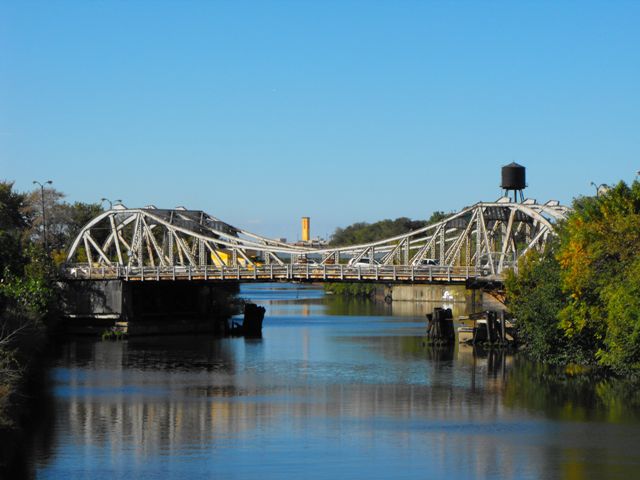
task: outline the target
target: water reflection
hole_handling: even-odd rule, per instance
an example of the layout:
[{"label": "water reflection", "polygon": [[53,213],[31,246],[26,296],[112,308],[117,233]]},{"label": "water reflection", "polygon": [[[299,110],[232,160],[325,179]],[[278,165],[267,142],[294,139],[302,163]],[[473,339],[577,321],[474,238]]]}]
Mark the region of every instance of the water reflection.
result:
[{"label": "water reflection", "polygon": [[[26,412],[28,412],[28,418],[12,419],[21,428],[16,431],[10,429],[6,430],[0,427],[0,479],[11,479],[34,478],[35,472],[34,457],[43,458],[49,458],[52,454],[56,443],[54,419],[56,414],[54,404],[54,398],[49,379],[43,372],[36,372],[29,380],[18,400],[22,402]],[[9,427],[4,423],[1,427]]]},{"label": "water reflection", "polygon": [[267,306],[263,340],[192,337],[161,337],[115,342],[69,342],[62,347],[52,372],[55,438],[49,446],[52,456],[37,450],[32,458],[40,478],[72,476],[91,478],[279,478],[397,478],[603,478],[632,475],[640,459],[640,433],[637,396],[615,383],[578,383],[569,378],[551,381],[548,373],[503,352],[474,350],[463,345],[445,349],[423,346],[424,311],[395,316],[392,307],[325,297],[318,288],[247,286],[244,295]]},{"label": "water reflection", "polygon": [[549,417],[563,421],[624,423],[623,422],[640,422],[640,390],[637,384],[627,380],[586,376],[574,376],[560,373],[554,369],[520,359],[516,359],[510,372],[508,385],[505,391],[505,404],[512,406],[516,406],[544,412]]}]

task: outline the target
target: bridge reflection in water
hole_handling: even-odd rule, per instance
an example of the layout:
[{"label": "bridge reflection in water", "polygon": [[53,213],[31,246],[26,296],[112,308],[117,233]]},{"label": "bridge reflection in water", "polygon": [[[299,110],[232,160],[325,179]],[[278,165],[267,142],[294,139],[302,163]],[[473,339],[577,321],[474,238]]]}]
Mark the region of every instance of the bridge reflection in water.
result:
[{"label": "bridge reflection in water", "polygon": [[[602,423],[602,417],[583,417],[573,423],[570,411],[603,411],[588,395],[584,405],[578,404],[580,396],[567,397],[561,388],[541,401],[530,393],[543,390],[543,376],[532,375],[527,364],[499,353],[479,352],[461,348],[438,350],[423,348],[424,315],[390,316],[388,305],[361,304],[363,315],[355,314],[357,303],[348,304],[349,314],[319,290],[281,286],[269,301],[269,287],[253,291],[246,285],[243,294],[268,306],[263,340],[215,339],[204,337],[162,337],[115,342],[69,342],[63,347],[54,371],[56,432],[52,455],[33,459],[41,478],[60,478],[71,469],[92,478],[207,478],[213,476],[247,478],[299,478],[302,471],[309,478],[391,478],[395,476],[449,478],[586,478],[595,472],[604,475],[628,471],[638,459],[638,418],[621,411],[622,423]],[[557,408],[570,400],[574,406],[557,419]]]}]

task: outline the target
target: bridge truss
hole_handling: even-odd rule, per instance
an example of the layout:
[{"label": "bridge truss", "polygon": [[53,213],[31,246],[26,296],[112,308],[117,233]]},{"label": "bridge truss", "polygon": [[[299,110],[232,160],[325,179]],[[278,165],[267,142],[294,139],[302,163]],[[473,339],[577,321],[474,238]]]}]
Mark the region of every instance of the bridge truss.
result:
[{"label": "bridge truss", "polygon": [[70,248],[64,272],[70,278],[124,278],[128,280],[198,279],[211,280],[348,280],[433,282],[438,281],[454,282],[482,276],[499,279],[505,270],[514,267],[519,257],[532,249],[542,250],[554,231],[555,224],[565,218],[569,210],[554,200],[541,205],[530,199],[517,204],[505,197],[495,202],[482,202],[466,208],[439,222],[402,235],[361,245],[317,248],[291,245],[234,227],[204,212],[180,208],[168,210],[149,207],[132,209],[118,205],[96,217],[83,228]]}]

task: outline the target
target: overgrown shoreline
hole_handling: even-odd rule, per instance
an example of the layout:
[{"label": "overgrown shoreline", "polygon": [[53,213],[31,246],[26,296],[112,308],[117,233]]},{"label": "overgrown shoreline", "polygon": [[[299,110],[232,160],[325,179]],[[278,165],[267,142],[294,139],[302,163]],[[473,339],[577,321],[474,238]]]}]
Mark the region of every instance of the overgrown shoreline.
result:
[{"label": "overgrown shoreline", "polygon": [[60,296],[56,282],[57,274],[53,258],[56,251],[63,248],[74,233],[73,229],[65,227],[61,236],[47,246],[41,229],[42,215],[38,215],[37,198],[32,194],[14,192],[12,182],[0,182],[0,471],[10,469],[16,455],[20,455],[21,439],[25,438],[29,423],[36,412],[31,411],[33,396],[31,389],[33,381],[43,370],[43,353],[48,341],[47,319],[55,318]]},{"label": "overgrown shoreline", "polygon": [[566,221],[557,226],[558,238],[543,252],[531,251],[520,260],[517,273],[510,272],[506,280],[507,302],[509,308],[517,319],[519,332],[525,344],[524,352],[534,359],[552,365],[585,368],[630,379],[640,379],[640,183],[636,180],[629,186],[622,182],[595,197],[580,197],[573,202],[573,210]]}]

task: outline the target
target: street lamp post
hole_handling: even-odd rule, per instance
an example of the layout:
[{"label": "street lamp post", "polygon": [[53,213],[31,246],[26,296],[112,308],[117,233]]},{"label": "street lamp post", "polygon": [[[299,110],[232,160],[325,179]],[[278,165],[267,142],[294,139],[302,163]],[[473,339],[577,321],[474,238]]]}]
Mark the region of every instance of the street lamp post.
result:
[{"label": "street lamp post", "polygon": [[598,196],[599,197],[601,192],[603,191],[607,191],[605,190],[608,189],[608,185],[603,183],[598,185],[596,183],[592,182],[591,181],[591,186],[593,186],[596,190],[596,196]]},{"label": "street lamp post", "polygon": [[53,181],[49,180],[43,183],[34,180],[33,183],[39,185],[41,190],[42,220],[43,218],[43,239],[45,250],[47,254],[49,253],[48,248],[47,231],[46,216],[44,195],[44,191],[45,185],[51,185]]},{"label": "street lamp post", "polygon": [[[113,203],[110,199],[106,198],[102,198],[101,201],[101,202],[105,202],[105,201],[109,203],[109,209],[111,210],[113,207]],[[120,203],[123,201],[120,199],[116,199],[115,201],[116,203]]]}]

